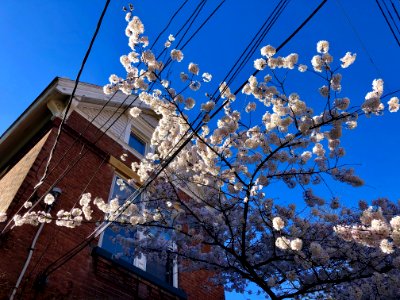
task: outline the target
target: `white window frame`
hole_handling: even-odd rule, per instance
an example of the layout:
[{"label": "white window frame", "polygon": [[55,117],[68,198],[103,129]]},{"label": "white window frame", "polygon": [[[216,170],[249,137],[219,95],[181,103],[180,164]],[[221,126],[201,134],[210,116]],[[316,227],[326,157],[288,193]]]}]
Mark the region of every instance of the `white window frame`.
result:
[{"label": "white window frame", "polygon": [[[125,130],[124,142],[126,143],[128,150],[135,154],[138,158],[142,158],[151,151],[150,142],[154,129],[149,125],[148,125],[140,116],[136,118],[130,117]],[[137,150],[129,146],[129,139],[132,132],[135,135],[146,144],[145,151],[144,155],[140,154]]]},{"label": "white window frame", "polygon": [[[140,258],[136,256],[134,257],[133,261],[133,265],[138,268],[146,272],[146,264],[147,260],[145,254],[142,254]],[[173,287],[178,288],[178,263],[177,258],[173,258],[173,265],[172,272],[173,270],[172,285]],[[111,200],[113,190],[114,190],[116,184],[117,178],[118,177],[123,179],[124,181],[127,178],[117,172],[115,172],[113,176],[113,180],[110,189],[109,193],[108,202]],[[101,249],[103,243],[104,235],[104,231],[100,234],[98,245]],[[138,238],[141,239],[143,238],[143,233],[140,231],[138,231]],[[173,241],[172,246],[172,251],[176,250],[176,245]],[[135,184],[133,188],[138,188]]]},{"label": "white window frame", "polygon": [[[144,135],[139,133],[137,129],[134,127],[132,127],[128,134],[126,141],[126,142],[128,145],[130,151],[134,153],[137,157],[142,158],[148,153],[149,153],[149,141]],[[145,145],[145,149],[144,154],[139,153],[138,150],[137,150],[129,145],[129,140],[131,135],[132,135],[136,136],[138,140],[142,141]]]}]

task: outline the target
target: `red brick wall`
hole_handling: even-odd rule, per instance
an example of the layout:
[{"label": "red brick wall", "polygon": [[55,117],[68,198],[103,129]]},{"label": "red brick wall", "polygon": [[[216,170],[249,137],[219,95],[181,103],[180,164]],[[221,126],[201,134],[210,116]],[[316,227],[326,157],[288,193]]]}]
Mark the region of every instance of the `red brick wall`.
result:
[{"label": "red brick wall", "polygon": [[208,278],[213,275],[213,273],[205,270],[199,270],[201,271],[187,272],[181,272],[179,275],[179,281],[180,287],[187,293],[188,299],[219,300],[225,300],[223,286],[217,286],[209,282]]},{"label": "red brick wall", "polygon": [[[43,291],[39,291],[34,287],[34,283],[40,273],[44,270],[53,262],[82,241],[91,233],[95,225],[86,223],[77,229],[72,229],[56,226],[52,223],[44,226],[34,251],[32,259],[17,294],[15,299],[136,299],[131,289],[125,287],[116,281],[106,280],[95,272],[95,266],[96,260],[90,255],[92,247],[97,246],[97,241],[94,241],[48,277]],[[48,188],[58,181],[55,185],[63,190],[62,194],[52,208],[53,212],[62,209],[71,209],[78,199],[84,188],[89,182],[86,192],[92,192],[92,197],[100,196],[107,201],[114,172],[113,167],[107,163],[109,155],[119,158],[124,151],[122,147],[111,138],[105,135],[96,143],[97,137],[102,134],[97,128],[91,125],[81,139],[73,145],[74,141],[77,137],[76,132],[82,131],[88,123],[83,117],[76,113],[72,113],[62,134],[50,165],[50,173],[44,183],[38,190],[34,199],[42,196]],[[22,269],[34,236],[39,227],[27,225],[13,229],[0,238],[0,299],[7,299],[13,288]],[[9,216],[13,215],[32,193],[34,187],[43,173],[49,153],[54,141],[60,120],[56,119],[53,127],[48,138],[24,180],[7,212]],[[223,287],[213,287],[209,290],[204,287],[208,286],[206,270],[191,274],[183,273],[179,275],[179,285],[188,293],[188,299],[200,299],[205,296],[210,300],[224,299]],[[102,214],[95,209],[93,221],[102,219]],[[137,158],[130,154],[126,163],[128,165]],[[77,158],[82,158],[69,172],[68,167],[75,163]],[[43,201],[39,205],[41,209],[45,209]],[[65,173],[64,177],[59,181],[60,175]],[[89,183],[90,177],[94,179]]]},{"label": "red brick wall", "polygon": [[[42,196],[49,187],[67,170],[69,165],[75,162],[77,158],[83,157],[56,185],[64,191],[53,207],[53,212],[62,209],[70,209],[77,202],[84,187],[88,184],[90,177],[95,176],[87,188],[87,192],[92,192],[93,196],[100,196],[107,200],[114,172],[113,168],[107,164],[107,156],[102,153],[90,148],[81,141],[77,142],[68,152],[65,158],[61,160],[67,150],[76,138],[71,130],[60,134],[60,139],[49,168],[51,172],[42,186],[38,189],[36,198]],[[24,295],[16,294],[22,299],[34,297],[32,285],[38,274],[42,271],[52,262],[61,256],[84,239],[94,228],[94,224],[86,224],[77,229],[70,229],[49,224],[44,226],[28,269],[19,290]],[[93,279],[92,268],[92,258],[90,254],[91,249],[87,246],[83,251],[54,273],[50,275],[42,298],[48,298],[52,295],[61,300],[64,294],[68,298],[82,299],[85,284],[89,283]],[[33,238],[38,228],[27,225],[15,228],[7,234],[6,241],[0,245],[0,264],[5,267],[1,270],[8,275],[5,279],[6,288],[0,290],[0,299],[6,298],[16,281],[25,261]],[[12,216],[31,194],[34,186],[42,176],[47,159],[55,138],[57,128],[54,126],[48,139],[30,170],[26,179],[21,186],[14,201],[6,214]],[[100,220],[102,216],[98,211],[94,218]],[[105,160],[100,170],[95,169]],[[38,207],[45,208],[41,202]],[[57,119],[55,123],[60,123]],[[57,166],[53,171],[53,166]]]}]

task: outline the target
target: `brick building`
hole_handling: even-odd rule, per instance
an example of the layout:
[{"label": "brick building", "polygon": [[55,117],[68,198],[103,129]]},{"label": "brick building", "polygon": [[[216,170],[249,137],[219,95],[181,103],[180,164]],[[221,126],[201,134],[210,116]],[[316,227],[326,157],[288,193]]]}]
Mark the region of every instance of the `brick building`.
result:
[{"label": "brick building", "polygon": [[[116,179],[133,179],[139,185],[138,177],[129,167],[132,162],[140,159],[149,149],[149,141],[157,121],[157,115],[138,101],[133,103],[144,111],[139,118],[131,118],[127,109],[136,98],[118,93],[113,98],[104,95],[101,87],[83,83],[79,84],[47,173],[47,177],[34,193],[34,188],[42,176],[69,98],[75,83],[69,79],[55,78],[50,84],[0,138],[0,213],[5,213],[11,218],[28,199],[35,204],[52,186],[56,201],[50,208],[42,201],[37,202],[39,209],[56,211],[73,207],[84,191],[107,200],[114,196]],[[0,238],[0,299],[128,299],[217,299],[224,299],[223,286],[214,286],[207,280],[211,273],[206,270],[187,273],[180,269],[181,262],[174,259],[163,265],[158,262],[146,261],[146,257],[136,258],[115,257],[116,247],[111,241],[113,233],[109,231],[76,251],[70,251],[82,242],[95,229],[96,223],[85,223],[78,230],[57,226],[53,222],[37,226],[25,225],[4,231]],[[99,220],[103,218],[101,211],[94,211],[93,220]],[[7,225],[0,222],[0,231]],[[122,153],[127,158],[121,159]]]}]

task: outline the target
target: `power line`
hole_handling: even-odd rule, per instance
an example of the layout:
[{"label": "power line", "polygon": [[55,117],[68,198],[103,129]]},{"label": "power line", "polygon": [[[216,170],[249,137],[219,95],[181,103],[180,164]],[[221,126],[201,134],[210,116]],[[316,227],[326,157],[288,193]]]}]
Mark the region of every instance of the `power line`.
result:
[{"label": "power line", "polygon": [[[58,178],[58,181],[62,179],[66,174],[65,172],[61,177]],[[77,160],[70,169],[70,171],[75,164],[76,166],[76,163],[80,160]],[[193,37],[199,30],[198,30],[191,36]],[[128,105],[126,109],[130,107],[130,105]],[[155,179],[158,175],[158,174],[153,178]],[[105,133],[106,132],[103,132],[103,136]],[[111,124],[109,128],[113,125]],[[202,24],[203,26],[205,22]],[[135,101],[137,98],[134,99],[134,100]],[[176,152],[179,153],[180,149],[179,151]],[[209,17],[208,19],[206,21],[208,21]],[[39,202],[38,200],[37,204]],[[162,171],[161,169],[160,172]],[[124,101],[125,103],[125,100]]]},{"label": "power line", "polygon": [[398,45],[400,48],[400,42],[393,29],[388,19],[387,18],[387,17],[382,8],[378,0],[376,0],[376,2],[380,10],[380,11],[386,22],[389,27],[390,30]]},{"label": "power line", "polygon": [[[55,261],[50,264],[43,272],[43,276],[47,276],[56,270],[65,263],[72,258],[87,246],[92,240],[103,232],[112,222],[105,224],[103,224],[95,229],[88,237]],[[147,189],[147,188],[158,176],[171,162],[186,145],[190,142],[194,135],[198,133],[201,128],[203,122],[200,122],[195,128],[189,135],[182,143],[175,152],[171,154],[171,156],[163,160],[163,162],[159,164],[160,168],[155,173],[151,174],[146,182],[134,193],[127,199],[125,203],[130,204]],[[324,0],[302,24],[277,48],[277,52],[292,39],[308,22],[322,7],[328,0]],[[229,101],[225,101],[221,106],[210,118],[215,116]],[[179,142],[173,147],[176,148]],[[124,211],[120,211],[119,214],[120,214]],[[242,89],[240,88],[236,93]]]},{"label": "power line", "polygon": [[[290,40],[294,38],[301,29],[309,22],[322,7],[326,4],[327,0],[323,0],[318,6],[302,23],[291,35],[287,38],[276,48],[276,52],[279,52]],[[246,81],[233,93],[236,95],[238,94],[247,83],[247,81]],[[256,70],[252,75],[255,76],[259,71],[260,70]]]},{"label": "power line", "polygon": [[[201,0],[198,4],[195,9],[189,17],[177,32],[175,35],[175,37],[178,37],[183,30],[185,29],[186,25],[188,25],[190,21],[193,25],[192,18],[196,19],[198,15],[198,11],[203,9],[204,6],[207,0]],[[189,27],[191,26],[190,24]]]},{"label": "power line", "polygon": [[[183,40],[187,34],[189,30],[190,30],[194,23],[197,19],[201,12],[204,8],[207,1],[205,0],[203,1],[201,1],[201,2],[196,9],[194,15],[193,13],[193,18],[191,17],[192,19],[188,19],[187,22],[191,21],[190,22],[186,29],[183,33],[182,37],[179,40],[175,47],[179,49],[179,47]],[[182,26],[182,29],[178,31],[179,32],[175,35],[178,36],[183,28]],[[187,24],[186,22],[185,25]]]},{"label": "power line", "polygon": [[183,48],[187,47],[186,46],[193,38],[208,22],[221,7],[225,2],[225,0],[224,0],[219,3],[219,4],[212,12],[201,24],[197,29],[191,36],[184,44],[182,47]]},{"label": "power line", "polygon": [[391,5],[399,21],[400,21],[400,16],[397,10],[397,9],[394,4],[392,0],[391,1]]},{"label": "power line", "polygon": [[[245,51],[249,50],[245,57],[239,65],[234,73],[231,77],[227,82],[228,87],[243,69],[246,64],[247,64],[251,57],[259,47],[261,43],[265,37],[269,32],[287,6],[290,1],[284,0],[286,1],[280,1],[273,11],[269,16],[248,46],[247,46]],[[253,42],[254,40],[261,31],[262,28],[264,28],[262,32],[257,39]],[[249,47],[252,43],[252,47],[250,49]],[[226,81],[226,77],[225,79],[222,81]]]},{"label": "power line", "polygon": [[[92,239],[96,237],[94,234],[98,233],[99,234],[109,226],[105,226],[100,232],[97,229],[82,242],[52,263],[48,266],[44,272],[48,275],[56,270],[60,266],[73,257],[83,249]],[[146,190],[147,188],[169,164],[175,157],[186,145],[191,139],[190,135],[173,154],[165,159],[160,163],[160,169],[155,172],[148,182],[141,186],[141,188],[136,191],[133,199],[134,200]],[[221,6],[225,1],[222,1],[218,7],[214,10],[211,16],[215,14],[215,13]],[[200,29],[207,23],[210,18],[209,16],[202,24],[200,27]],[[173,147],[170,152],[179,145],[180,141]],[[199,32],[199,29],[192,35],[190,39]],[[63,261],[63,257],[66,260],[59,265],[58,261]],[[127,201],[132,201],[132,199],[127,198]],[[188,44],[186,43],[182,48]],[[183,140],[184,136],[180,139]],[[55,266],[52,268],[50,267]]]},{"label": "power line", "polygon": [[[189,38],[182,46],[183,47],[179,48],[183,50],[188,44],[198,33],[208,22],[215,14],[221,7],[225,2],[225,0],[222,0],[219,4],[211,13],[200,25],[195,31]],[[169,58],[168,57],[167,63],[166,61],[165,67],[171,63],[173,59]]]},{"label": "power line", "polygon": [[[108,129],[112,127],[114,123],[118,120],[118,118],[114,120],[114,121],[107,129],[94,143],[95,145],[99,139],[103,136]],[[66,173],[65,173],[60,177],[55,181],[58,182],[64,178],[65,176],[72,168],[68,169],[70,170],[66,170]],[[128,108],[135,102],[137,98],[135,98],[126,108],[122,113],[121,115],[125,113]],[[117,110],[123,105],[129,96],[121,103],[121,104],[119,108]],[[207,20],[203,22],[200,28],[210,19],[208,17]],[[192,34],[191,38],[193,38],[194,35],[198,33],[199,29],[193,34]],[[76,165],[79,161],[80,159],[79,159],[73,164]],[[187,43],[181,48],[183,49],[187,44]],[[83,154],[86,154],[89,151],[87,151]],[[221,6],[219,5],[217,9]],[[215,11],[212,13],[215,13],[216,9]],[[85,155],[82,155],[82,156],[83,157]],[[110,119],[112,117],[111,115]],[[108,122],[107,120],[106,124]],[[54,185],[55,184],[51,185],[54,186]],[[172,148],[171,151],[173,150]]]},{"label": "power line", "polygon": [[[318,6],[293,32],[290,36],[286,39],[276,48],[276,52],[280,51],[290,40],[294,38],[299,31],[309,22],[322,7],[326,4],[327,0],[323,0]],[[225,102],[210,115],[210,119],[212,119],[216,115],[230,102],[228,98]],[[240,92],[247,83],[247,79],[239,88],[237,88],[233,94],[236,95]],[[254,77],[257,73],[258,75],[259,70],[257,70],[252,74]]]},{"label": "power line", "polygon": [[392,95],[400,92],[400,89],[393,91],[386,94],[385,94],[381,97],[382,99]]},{"label": "power line", "polygon": [[[30,198],[32,197],[47,176],[49,167],[52,160],[53,155],[57,147],[59,141],[63,126],[65,124],[68,114],[70,108],[82,73],[95,41],[103,21],[103,19],[108,8],[110,0],[106,0],[106,2],[99,19],[97,23],[96,28],[82,62],[76,78],[73,90],[69,98],[65,111],[65,113],[59,126],[55,140],[53,146],[50,151],[48,159],[45,166],[44,172],[38,184],[35,186]],[[9,226],[13,219],[10,220],[3,229],[1,233],[4,233]],[[16,212],[18,213],[21,210],[23,206]]]},{"label": "power line", "polygon": [[61,132],[62,127],[66,121],[68,113],[72,103],[79,81],[87,60],[89,56],[95,40],[99,31],[104,17],[109,5],[110,0],[106,0],[106,3],[104,7],[96,27],[95,31],[88,48],[84,57],[76,78],[74,87],[67,104],[66,108],[65,113],[59,126],[58,132],[55,141],[54,145],[50,151],[49,158],[46,165],[45,170],[43,177],[45,177],[52,158],[52,156],[57,146]]},{"label": "power line", "polygon": [[[116,91],[107,101],[105,104],[103,104],[101,108],[93,118],[86,126],[83,132],[80,132],[79,135],[74,141],[71,145],[64,153],[64,154],[57,165],[53,167],[49,174],[58,166],[65,157],[65,156],[69,151],[82,136],[86,132],[90,125],[92,125],[95,119],[100,115],[103,110],[111,101],[117,93]],[[175,17],[187,2],[189,0],[186,0],[178,9],[173,15],[170,19],[168,23],[164,28],[162,32],[158,35],[157,40],[161,35],[168,27],[171,23]],[[124,114],[127,110],[136,100],[136,97],[126,108],[121,114],[105,131],[106,132],[111,128],[114,123],[118,120],[120,116]],[[125,98],[125,99],[120,105],[114,113],[100,128],[101,129],[105,126],[110,119],[114,116],[116,111],[124,105],[129,96]],[[94,142],[97,143],[98,139]],[[103,136],[101,134],[100,138]]]},{"label": "power line", "polygon": [[[177,32],[174,35],[175,38],[178,42],[178,36],[180,41],[183,37],[181,38],[179,37],[181,32],[182,32],[192,19],[192,18],[196,19],[198,15],[198,13],[197,13],[199,9],[202,9],[206,0],[201,0],[190,15],[189,18],[187,18],[183,25],[181,25]],[[169,48],[164,47],[163,49],[157,57],[158,60],[164,53]],[[191,26],[192,25],[189,25],[189,29]],[[190,23],[193,24],[193,23],[194,22]]]},{"label": "power line", "polygon": [[[272,27],[275,22],[277,10],[282,8],[281,4],[285,1],[284,5],[289,2],[286,0],[280,0],[280,1],[271,13],[267,18],[261,27],[256,33],[252,39],[245,48],[242,52],[238,59],[235,61],[225,77],[222,81],[223,82],[227,81],[228,78],[235,69],[236,66],[236,70],[230,78],[228,82],[232,81],[238,73],[237,73],[240,66],[248,61],[248,53],[243,60],[243,57],[250,48],[251,44],[252,45],[257,41],[259,46],[260,42],[258,42],[260,38],[259,35],[262,31],[264,32]],[[202,115],[202,113],[199,113],[193,122],[194,123],[198,121]],[[211,99],[214,99],[215,95],[219,92],[217,88],[213,94],[212,93]],[[216,104],[219,100],[219,96],[215,101]],[[252,49],[255,47],[253,45],[250,49]],[[267,26],[267,29],[263,28]]]},{"label": "power line", "polygon": [[[94,121],[101,113],[106,106],[110,103],[113,98],[117,93],[116,91],[108,100],[107,102],[103,104],[101,108],[93,118],[86,126],[83,132],[80,132],[78,136],[70,146],[64,153],[60,160],[56,164],[41,180],[42,181],[55,170],[64,159],[68,153],[76,143],[80,140],[83,135]],[[35,208],[38,203],[42,200],[45,195],[50,192],[52,188],[66,176],[81,159],[83,159],[88,152],[88,149],[82,154],[81,152],[78,159],[74,163],[70,162],[68,166],[66,166],[64,173],[56,179],[54,183],[50,187],[42,196],[28,211],[29,212]],[[127,105],[123,112],[114,121],[94,143],[95,145],[99,140],[118,120],[133,104],[137,98],[135,98],[131,103]],[[101,130],[115,114],[125,103],[129,96],[127,96],[124,101],[120,104],[116,111],[110,116],[100,128],[96,128]],[[12,217],[3,229],[2,234],[9,227],[12,221]],[[26,201],[29,201],[35,194],[36,188],[31,194]],[[18,214],[24,206],[22,205],[15,214]],[[174,16],[178,13],[182,6],[175,12]],[[184,26],[186,26],[187,22],[181,27],[181,31]],[[65,112],[65,116],[67,116],[67,112]]]},{"label": "power line", "polygon": [[158,35],[150,48],[151,51],[154,46],[155,46],[161,36],[168,28],[169,27],[176,16],[186,4],[187,4],[188,0],[185,0],[184,2],[172,16],[169,21],[164,28]]},{"label": "power line", "polygon": [[389,9],[385,2],[386,1],[382,1],[382,2],[385,7],[387,12],[388,12],[389,16],[397,31],[397,33],[400,33],[399,29]]},{"label": "power line", "polygon": [[338,5],[342,13],[345,17],[354,34],[359,42],[364,52],[365,52],[376,71],[378,76],[382,78],[382,75],[378,67],[374,61],[361,37],[358,32],[351,20],[340,0],[336,0],[336,2]]}]

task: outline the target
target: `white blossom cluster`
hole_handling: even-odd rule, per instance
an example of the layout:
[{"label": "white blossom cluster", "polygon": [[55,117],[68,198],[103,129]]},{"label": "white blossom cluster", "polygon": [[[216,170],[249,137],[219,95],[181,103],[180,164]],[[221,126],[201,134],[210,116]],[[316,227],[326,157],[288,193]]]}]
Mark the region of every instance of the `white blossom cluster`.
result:
[{"label": "white blossom cluster", "polygon": [[384,83],[382,79],[377,79],[373,81],[372,85],[373,91],[369,92],[365,97],[365,101],[362,105],[362,109],[365,113],[369,114],[372,113],[379,114],[384,108],[384,106],[380,99],[383,93],[383,85]]},{"label": "white blossom cluster", "polygon": [[[386,254],[392,254],[395,250],[396,247],[400,247],[400,215],[390,216],[384,213],[383,209],[379,206],[374,207],[370,206],[361,213],[360,220],[361,224],[351,225],[338,225],[334,228],[336,233],[345,240],[350,241],[354,241],[368,247],[373,247],[380,248],[381,251]],[[387,210],[386,206],[384,206]]]}]

